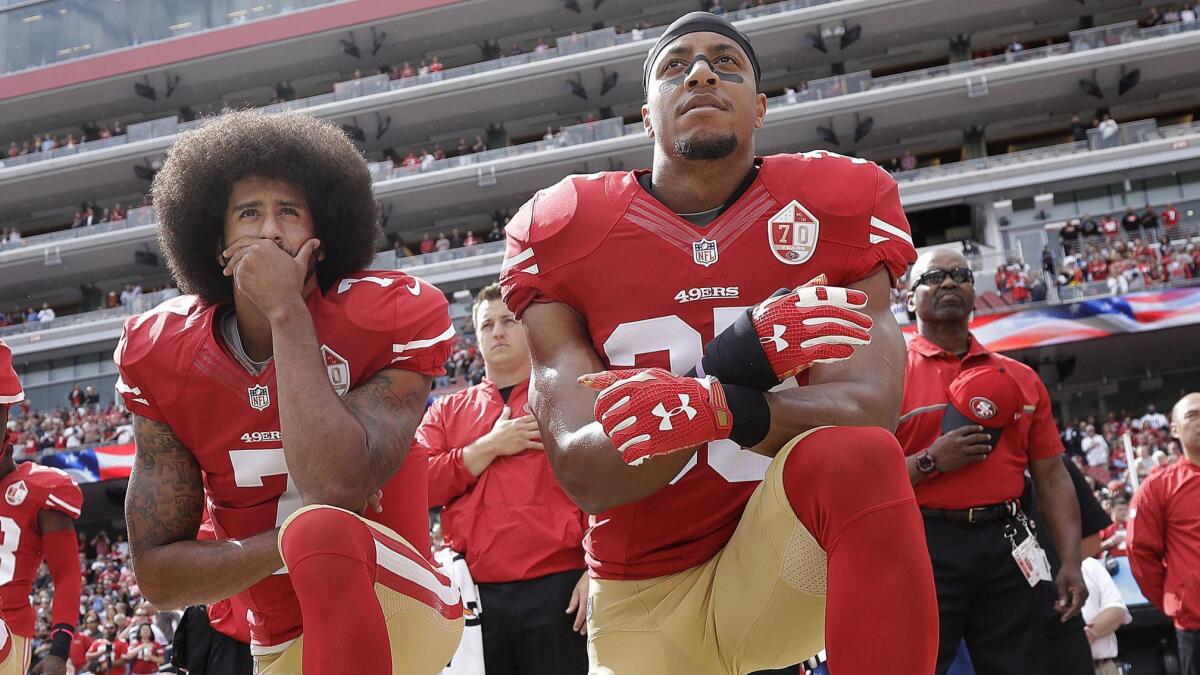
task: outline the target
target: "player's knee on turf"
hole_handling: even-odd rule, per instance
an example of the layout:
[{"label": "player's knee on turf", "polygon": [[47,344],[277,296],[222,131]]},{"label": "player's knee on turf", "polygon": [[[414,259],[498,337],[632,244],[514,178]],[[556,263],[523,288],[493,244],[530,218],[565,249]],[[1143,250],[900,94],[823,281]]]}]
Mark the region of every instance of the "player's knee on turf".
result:
[{"label": "player's knee on turf", "polygon": [[285,521],[279,534],[279,550],[286,564],[292,566],[311,555],[328,553],[357,558],[365,562],[374,560],[374,540],[368,525],[353,513],[335,507],[325,506],[310,506],[296,512]]}]

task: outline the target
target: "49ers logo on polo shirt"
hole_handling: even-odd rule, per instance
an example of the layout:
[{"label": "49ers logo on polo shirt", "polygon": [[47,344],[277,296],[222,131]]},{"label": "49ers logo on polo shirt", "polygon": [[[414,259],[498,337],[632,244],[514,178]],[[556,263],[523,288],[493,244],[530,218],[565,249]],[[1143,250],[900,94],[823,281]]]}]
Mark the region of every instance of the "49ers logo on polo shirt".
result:
[{"label": "49ers logo on polo shirt", "polygon": [[15,507],[24,503],[29,491],[26,484],[22,479],[7,488],[5,492],[5,499],[8,504]]},{"label": "49ers logo on polo shirt", "polygon": [[779,211],[767,221],[767,231],[771,251],[779,261],[792,265],[798,265],[807,262],[814,254],[818,239],[820,223],[818,219],[794,198],[789,204]]},{"label": "49ers logo on polo shirt", "polygon": [[969,406],[976,417],[982,420],[988,420],[994,417],[997,413],[997,407],[995,403],[987,398],[979,396],[970,399]]}]

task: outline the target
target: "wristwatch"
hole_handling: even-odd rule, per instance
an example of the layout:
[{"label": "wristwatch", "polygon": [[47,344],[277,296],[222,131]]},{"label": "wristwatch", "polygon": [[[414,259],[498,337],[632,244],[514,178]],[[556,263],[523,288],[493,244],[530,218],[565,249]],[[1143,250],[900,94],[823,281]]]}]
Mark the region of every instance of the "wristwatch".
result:
[{"label": "wristwatch", "polygon": [[937,472],[936,462],[928,450],[924,450],[916,455],[915,465],[920,473],[926,476],[931,476]]}]

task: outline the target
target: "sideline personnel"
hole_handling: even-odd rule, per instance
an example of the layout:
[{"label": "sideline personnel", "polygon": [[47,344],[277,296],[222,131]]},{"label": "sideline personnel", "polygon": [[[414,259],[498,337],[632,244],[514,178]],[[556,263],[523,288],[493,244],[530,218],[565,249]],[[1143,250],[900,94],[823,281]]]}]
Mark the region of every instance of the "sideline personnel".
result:
[{"label": "sideline personnel", "polygon": [[1200,661],[1197,657],[1197,644],[1200,639],[1200,393],[1190,393],[1179,400],[1171,412],[1171,434],[1180,441],[1185,455],[1174,464],[1154,470],[1134,495],[1128,526],[1128,554],[1133,574],[1146,598],[1162,612],[1173,619],[1177,632],[1182,675],[1200,675]]},{"label": "sideline personnel", "polygon": [[481,384],[441,398],[430,408],[417,432],[416,442],[425,446],[429,453],[430,507],[445,506],[442,516],[443,536],[454,551],[464,554],[472,579],[479,585],[484,662],[487,675],[550,673],[565,675],[587,672],[585,621],[588,580],[584,567],[582,543],[584,515],[557,485],[544,452],[536,422],[527,409],[530,358],[524,330],[501,300],[500,286],[493,284],[479,291],[472,314],[487,375]]},{"label": "sideline personnel", "polygon": [[896,433],[906,454],[908,471],[923,515],[938,595],[940,634],[937,674],[943,675],[953,661],[960,639],[965,638],[978,675],[1027,675],[1043,672],[1045,641],[1037,595],[1032,586],[1051,577],[1045,554],[1032,536],[1019,500],[1027,466],[1038,492],[1044,515],[1063,563],[1055,581],[1059,598],[1056,606],[1064,620],[1078,612],[1087,594],[1080,570],[1080,515],[1070,478],[1060,459],[1064,449],[1051,416],[1049,394],[1034,372],[1021,363],[987,350],[969,333],[968,324],[974,301],[973,277],[964,258],[951,250],[935,250],[921,257],[912,270],[908,307],[917,314],[918,334],[909,344],[902,417]]}]

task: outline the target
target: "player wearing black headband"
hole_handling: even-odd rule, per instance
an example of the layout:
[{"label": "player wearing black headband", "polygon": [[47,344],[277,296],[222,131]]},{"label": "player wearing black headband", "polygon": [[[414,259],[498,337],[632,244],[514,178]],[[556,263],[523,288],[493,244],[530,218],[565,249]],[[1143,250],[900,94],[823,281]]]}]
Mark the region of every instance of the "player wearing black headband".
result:
[{"label": "player wearing black headband", "polygon": [[655,143],[653,170],[573,176],[536,195],[510,222],[501,282],[506,303],[526,324],[533,361],[533,406],[551,464],[566,492],[593,516],[586,546],[593,579],[589,609],[589,656],[595,673],[654,675],[679,673],[734,674],[798,663],[825,647],[838,675],[927,674],[933,671],[938,632],[933,580],[921,522],[896,438],[905,350],[889,306],[891,283],[916,257],[894,180],[872,163],[823,152],[755,157],[754,134],[766,115],[758,62],[748,38],[718,16],[694,12],[673,23],[649,53],[645,73],[644,128]]}]

